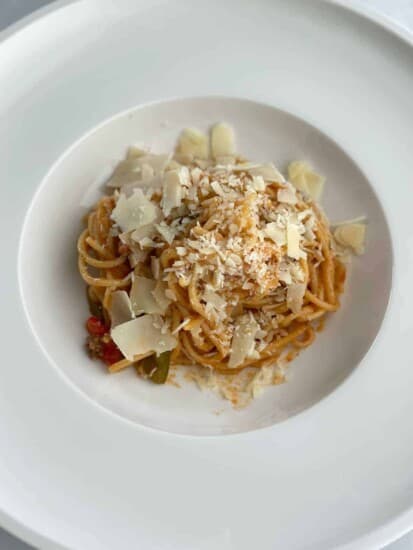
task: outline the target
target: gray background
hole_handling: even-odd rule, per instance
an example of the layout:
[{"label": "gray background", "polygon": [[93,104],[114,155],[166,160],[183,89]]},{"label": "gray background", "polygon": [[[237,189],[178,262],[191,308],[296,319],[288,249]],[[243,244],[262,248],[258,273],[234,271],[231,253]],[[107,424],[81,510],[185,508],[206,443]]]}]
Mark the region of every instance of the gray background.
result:
[{"label": "gray background", "polygon": [[[382,13],[395,20],[413,32],[413,0],[353,0],[352,3],[366,6]],[[4,28],[33,11],[41,7],[51,3],[51,0],[0,0],[0,31]],[[25,544],[1,529],[0,530],[0,550],[30,550],[32,548]],[[413,532],[403,537],[403,538],[387,547],[386,550],[413,550]]]}]

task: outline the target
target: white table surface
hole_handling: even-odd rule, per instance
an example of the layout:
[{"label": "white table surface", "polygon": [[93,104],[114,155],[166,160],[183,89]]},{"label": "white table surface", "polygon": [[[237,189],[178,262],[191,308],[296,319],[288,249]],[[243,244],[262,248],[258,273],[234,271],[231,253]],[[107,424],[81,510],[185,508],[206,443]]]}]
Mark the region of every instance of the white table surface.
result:
[{"label": "white table surface", "polygon": [[[386,15],[413,32],[413,0],[350,0],[353,5],[362,5]],[[0,30],[35,10],[50,3],[52,0],[0,0]],[[32,548],[27,545],[0,528],[0,550],[29,550]],[[413,550],[413,531],[389,546],[384,550]]]}]

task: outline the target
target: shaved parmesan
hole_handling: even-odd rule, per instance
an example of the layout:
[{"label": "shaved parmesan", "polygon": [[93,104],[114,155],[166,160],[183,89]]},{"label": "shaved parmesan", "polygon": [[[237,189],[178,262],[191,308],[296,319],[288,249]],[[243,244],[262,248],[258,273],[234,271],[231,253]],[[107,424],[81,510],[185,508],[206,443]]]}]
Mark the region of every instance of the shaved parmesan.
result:
[{"label": "shaved parmesan", "polygon": [[225,299],[220,296],[208,285],[207,286],[203,296],[206,303],[208,305],[218,310],[222,309],[226,307],[226,303]]},{"label": "shaved parmesan", "polygon": [[115,188],[119,188],[124,186],[128,184],[135,183],[141,179],[141,169],[139,165],[137,168],[129,171],[119,172],[115,171],[109,180],[106,184],[108,187]]},{"label": "shaved parmesan", "polygon": [[154,178],[155,172],[152,166],[148,164],[144,163],[143,165],[142,163],[141,174],[142,180],[146,180]]},{"label": "shaved parmesan", "polygon": [[293,313],[297,313],[301,310],[305,293],[306,287],[305,283],[292,283],[287,288],[287,305]]},{"label": "shaved parmesan", "polygon": [[160,314],[164,312],[152,293],[156,286],[156,282],[157,281],[140,276],[135,276],[131,287],[130,296],[133,312],[137,315],[144,313],[154,314],[152,313]]},{"label": "shaved parmesan", "polygon": [[287,182],[285,186],[286,187],[279,188],[277,194],[277,198],[279,202],[293,205],[297,203],[297,198],[295,190],[293,186],[288,182]]},{"label": "shaved parmesan", "polygon": [[225,155],[227,156],[220,156],[216,157],[216,161],[217,165],[226,166],[231,166],[235,164],[235,157],[230,155]]},{"label": "shaved parmesan", "polygon": [[212,162],[208,159],[203,159],[197,158],[195,159],[194,159],[197,166],[203,170],[205,170],[212,165]]},{"label": "shaved parmesan", "polygon": [[236,172],[245,171],[250,172],[252,168],[256,168],[262,165],[259,164],[261,163],[247,162],[238,162],[233,168],[234,172]]},{"label": "shaved parmesan", "polygon": [[139,147],[135,145],[133,145],[129,147],[127,154],[127,159],[138,158],[147,154],[148,153],[146,150]]},{"label": "shaved parmesan", "polygon": [[164,181],[163,186],[163,194],[161,204],[161,206],[165,216],[169,216],[172,209],[180,206],[183,196],[183,188],[182,190],[180,171],[176,170],[172,170],[165,173]]},{"label": "shaved parmesan", "polygon": [[127,197],[131,196],[136,189],[141,189],[146,192],[151,189],[156,190],[161,189],[163,180],[163,176],[159,174],[147,179],[134,180],[121,186],[121,193],[127,196]]},{"label": "shaved parmesan", "polygon": [[162,173],[169,162],[170,156],[168,155],[157,155],[146,153],[138,156],[128,156],[126,160],[120,162],[117,166],[107,184],[110,187],[123,187],[129,184],[132,184],[142,180],[152,179],[154,176]]},{"label": "shaved parmesan", "polygon": [[160,222],[162,223],[155,226],[157,230],[163,238],[168,244],[172,243],[175,237],[176,231],[175,229],[169,226],[164,222]]},{"label": "shaved parmesan", "polygon": [[253,354],[255,349],[255,338],[257,331],[261,329],[258,324],[252,316],[244,315],[237,319],[235,323],[234,334],[232,339],[231,352],[228,364],[228,368],[235,368],[239,366],[244,362],[246,358]]},{"label": "shaved parmesan", "polygon": [[152,351],[158,354],[174,349],[177,344],[177,340],[168,332],[162,331],[162,322],[159,316],[155,315],[145,315],[119,325],[111,330],[111,337],[122,353],[128,360],[133,361],[135,357],[145,354]]},{"label": "shaved parmesan", "polygon": [[294,224],[289,223],[287,226],[287,252],[288,256],[295,259],[299,259],[303,254],[300,248],[300,235],[298,226]]},{"label": "shaved parmesan", "polygon": [[251,167],[248,171],[252,175],[258,176],[262,176],[265,181],[275,182],[280,183],[284,183],[285,179],[283,175],[277,170],[273,163],[267,163],[265,164],[259,165]]},{"label": "shaved parmesan", "polygon": [[276,222],[266,223],[266,226],[264,230],[264,234],[276,243],[280,247],[286,244],[287,240],[286,229],[280,227]]},{"label": "shaved parmesan", "polygon": [[344,225],[354,224],[359,223],[366,224],[366,216],[358,216],[358,217],[350,219],[332,223],[331,225],[336,228],[337,227]]},{"label": "shaved parmesan", "polygon": [[165,169],[166,171],[179,169],[182,165],[174,159],[171,159],[168,163]]},{"label": "shaved parmesan", "polygon": [[145,165],[151,167],[155,175],[163,172],[168,164],[170,160],[171,156],[170,155],[162,154],[161,155],[151,154],[147,154],[142,156],[137,159],[137,162],[140,164],[141,168]]},{"label": "shaved parmesan", "polygon": [[338,226],[334,232],[334,237],[338,244],[342,245],[342,246],[351,248],[357,255],[363,254],[364,250],[364,244],[365,238],[366,228],[365,224],[357,223],[352,223]]},{"label": "shaved parmesan", "polygon": [[252,177],[252,187],[257,191],[264,191],[266,187],[266,185],[264,179],[261,175],[257,175]]},{"label": "shaved parmesan", "polygon": [[134,313],[132,309],[131,302],[128,293],[123,290],[119,290],[121,291],[116,291],[111,294],[110,310],[111,323],[111,327],[113,328],[120,324],[124,323],[134,318]]},{"label": "shaved parmesan", "polygon": [[111,217],[118,225],[121,228],[122,232],[127,232],[135,230],[152,222],[156,219],[158,210],[156,205],[146,198],[141,189],[136,189],[132,195],[128,198],[123,194],[120,193],[116,206],[112,212]]},{"label": "shaved parmesan", "polygon": [[134,243],[139,243],[143,240],[141,239],[149,238],[153,237],[155,233],[155,226],[152,224],[147,224],[149,225],[145,225],[131,233],[131,238]]},{"label": "shaved parmesan", "polygon": [[133,158],[131,159],[127,159],[122,161],[118,163],[113,173],[113,177],[127,173],[131,173],[135,172],[140,173],[141,171],[142,165],[141,161],[137,158]]},{"label": "shaved parmesan", "polygon": [[299,263],[293,262],[290,266],[290,272],[295,282],[303,282],[305,279],[305,275],[303,270]]},{"label": "shaved parmesan", "polygon": [[292,282],[292,278],[290,269],[290,265],[286,262],[281,262],[278,267],[277,274],[278,278],[280,282],[284,282],[286,285],[290,285]]},{"label": "shaved parmesan", "polygon": [[230,156],[234,155],[235,151],[235,143],[234,132],[231,127],[224,123],[221,123],[214,125],[211,131],[211,149],[212,157],[216,158],[224,156]]},{"label": "shaved parmesan", "polygon": [[166,310],[172,301],[166,295],[167,285],[161,281],[158,281],[155,286],[156,287],[152,290],[152,294],[159,306],[161,313],[165,313]]},{"label": "shaved parmesan", "polygon": [[174,160],[181,165],[187,165],[191,164],[194,160],[193,155],[188,153],[180,153],[178,150],[174,155]]},{"label": "shaved parmesan", "polygon": [[321,196],[324,186],[325,178],[313,171],[311,166],[307,163],[302,161],[293,161],[288,168],[288,177],[292,184],[299,190],[310,196],[313,200],[319,200]]},{"label": "shaved parmesan", "polygon": [[220,184],[216,181],[212,181],[211,183],[211,187],[214,192],[218,195],[220,196],[224,196],[224,192]]},{"label": "shaved parmesan", "polygon": [[206,159],[208,156],[208,138],[202,133],[198,130],[193,128],[185,128],[182,132],[178,141],[178,145],[177,150],[181,155],[188,155],[189,157],[196,158]]}]

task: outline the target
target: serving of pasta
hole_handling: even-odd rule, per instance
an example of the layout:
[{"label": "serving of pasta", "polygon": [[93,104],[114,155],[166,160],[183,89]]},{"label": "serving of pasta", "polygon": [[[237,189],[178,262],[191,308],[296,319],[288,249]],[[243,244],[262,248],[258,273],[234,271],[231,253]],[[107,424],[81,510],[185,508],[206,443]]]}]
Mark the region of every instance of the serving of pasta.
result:
[{"label": "serving of pasta", "polygon": [[87,321],[89,354],[107,364],[111,374],[132,366],[140,376],[158,384],[175,381],[176,369],[183,371],[185,377],[217,391],[236,406],[242,406],[268,386],[284,381],[285,365],[311,344],[329,314],[338,310],[346,276],[345,261],[348,250],[359,254],[363,251],[365,224],[348,222],[332,227],[318,203],[325,180],[305,162],[292,162],[285,177],[271,164],[246,161],[236,153],[234,131],[222,122],[212,127],[209,137],[189,127],[181,133],[173,155],[158,155],[134,146],[129,149],[126,158],[117,165],[107,185],[108,192],[91,210],[78,241],[79,270],[86,284],[91,316]]}]

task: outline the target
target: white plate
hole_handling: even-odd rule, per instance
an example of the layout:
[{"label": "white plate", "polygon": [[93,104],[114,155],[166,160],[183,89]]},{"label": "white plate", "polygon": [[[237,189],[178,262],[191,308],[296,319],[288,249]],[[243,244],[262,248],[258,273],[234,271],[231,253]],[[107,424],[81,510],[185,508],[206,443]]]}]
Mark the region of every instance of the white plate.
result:
[{"label": "white plate", "polygon": [[[376,337],[388,303],[391,283],[392,254],[388,227],[379,203],[368,181],[339,147],[320,132],[303,121],[275,108],[251,101],[231,98],[211,97],[156,102],[123,113],[110,119],[76,143],[56,164],[48,174],[31,204],[22,235],[19,270],[23,302],[33,330],[49,360],[78,388],[93,400],[116,414],[146,426],[189,435],[214,435],[243,432],[271,425],[303,410],[330,393],[360,362]],[[181,379],[181,389],[171,386],[157,386],[137,379],[133,368],[112,377],[103,376],[102,365],[87,359],[84,348],[85,332],[84,324],[88,314],[83,283],[78,273],[75,244],[81,227],[80,221],[102,194],[105,180],[132,143],[149,146],[154,152],[171,152],[181,129],[193,125],[207,132],[211,122],[224,119],[234,127],[238,150],[249,159],[273,161],[286,172],[286,167],[294,158],[307,159],[328,178],[322,202],[332,221],[349,220],[362,213],[368,221],[368,243],[366,253],[352,262],[347,278],[348,289],[342,300],[340,311],[329,319],[321,337],[288,368],[288,383],[271,389],[244,410],[236,410],[211,392],[200,392],[198,387]],[[373,285],[369,275],[375,271],[380,273]],[[45,315],[45,303],[53,315]]]},{"label": "white plate", "polygon": [[[411,485],[413,402],[410,397],[413,353],[410,344],[413,261],[410,198],[412,165],[411,148],[413,61],[411,45],[388,29],[339,7],[320,2],[135,2],[66,3],[10,36],[0,47],[0,73],[2,77],[0,142],[3,195],[1,220],[3,240],[2,302],[3,366],[0,377],[0,522],[20,536],[43,548],[248,549],[254,545],[262,549],[374,548],[400,535],[413,524]],[[109,117],[135,105],[172,97],[204,96],[213,94],[247,97],[291,113],[320,129],[307,144],[295,133],[282,153],[274,152],[273,159],[285,161],[288,154],[308,154],[321,168],[325,148],[325,170],[337,191],[347,170],[356,176],[340,194],[344,204],[325,197],[336,215],[350,214],[358,203],[372,218],[368,269],[355,267],[350,287],[366,307],[349,303],[341,319],[354,329],[372,323],[367,312],[377,304],[368,343],[363,329],[362,346],[354,335],[354,355],[339,350],[337,331],[321,335],[319,341],[340,358],[341,379],[353,369],[367,349],[384,313],[391,258],[384,219],[365,179],[341,150],[345,150],[371,183],[385,211],[393,243],[393,292],[386,319],[373,348],[342,384],[318,404],[285,421],[257,431],[244,431],[271,424],[277,417],[236,428],[208,427],[202,433],[243,432],[236,435],[197,437],[170,432],[196,433],[193,426],[181,430],[183,419],[174,413],[172,425],[157,425],[168,433],[152,430],[156,423],[120,409],[119,395],[109,404],[93,393],[93,379],[84,387],[75,350],[80,340],[75,282],[63,290],[62,281],[71,281],[72,251],[62,250],[68,243],[68,221],[77,226],[75,205],[86,168],[92,180],[101,159],[113,157],[112,145],[121,147],[126,125],[120,125],[121,137],[109,136],[107,154],[82,161],[76,175],[72,149],[47,178],[33,205],[22,244],[21,285],[32,327],[51,361],[46,360],[27,323],[18,286],[17,251],[24,216],[41,181],[58,158],[83,135]],[[274,146],[282,143],[271,115],[260,119],[254,106],[236,116],[217,99],[216,117],[232,116],[243,146],[255,155],[263,127],[269,136],[274,127]],[[206,125],[212,100],[196,100],[186,115],[170,109],[171,127],[159,128],[159,146],[165,146],[178,126],[188,120]],[[322,378],[304,408],[334,388]],[[57,202],[48,205],[43,201],[54,180]],[[168,408],[151,403],[150,413],[167,416]],[[295,380],[313,367],[303,359],[302,367],[297,366]],[[251,117],[257,121],[247,139],[244,129]],[[362,274],[371,286],[362,288],[354,283]],[[152,141],[159,119],[147,126]],[[110,396],[112,378],[105,378],[105,393]]]}]

